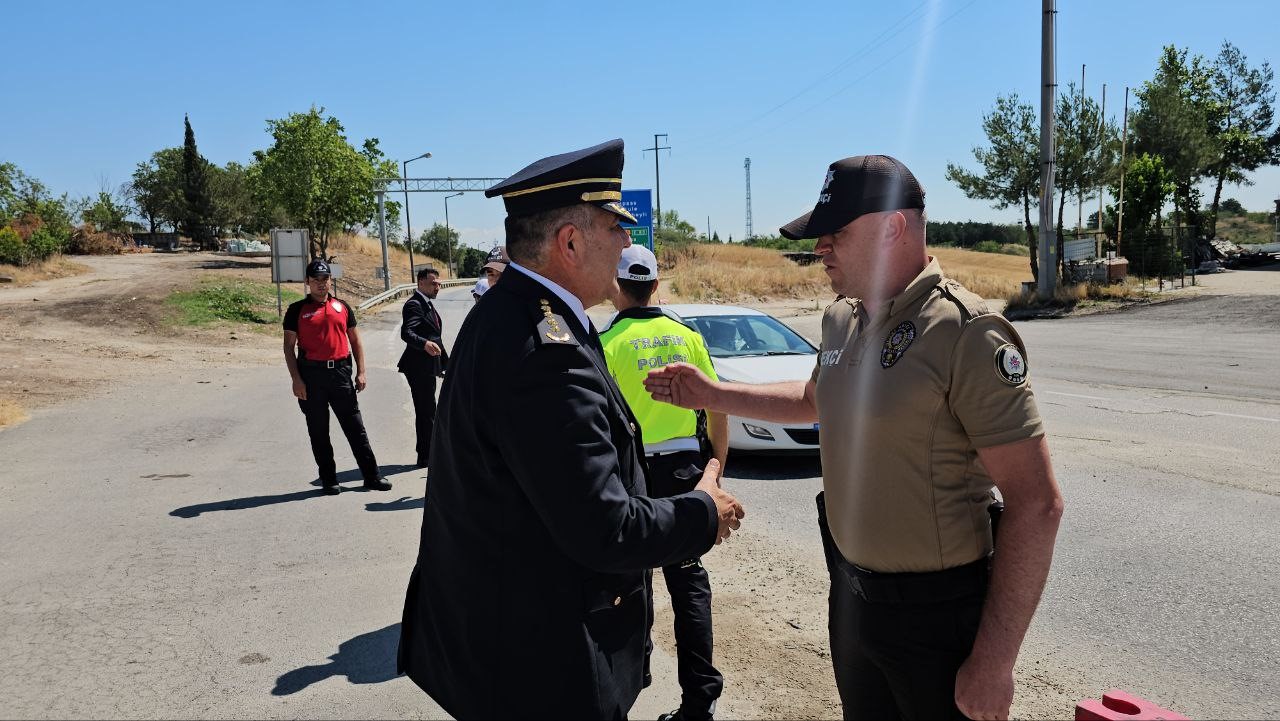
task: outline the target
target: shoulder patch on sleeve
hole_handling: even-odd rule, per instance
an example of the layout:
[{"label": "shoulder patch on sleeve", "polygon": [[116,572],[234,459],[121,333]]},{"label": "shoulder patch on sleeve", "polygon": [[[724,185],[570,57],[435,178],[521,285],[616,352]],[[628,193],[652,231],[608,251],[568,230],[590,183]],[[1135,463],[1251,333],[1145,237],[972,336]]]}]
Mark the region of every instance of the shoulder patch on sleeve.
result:
[{"label": "shoulder patch on sleeve", "polygon": [[1018,347],[1011,343],[1005,343],[997,348],[994,355],[994,363],[997,376],[1004,382],[1010,385],[1017,386],[1025,382],[1029,371],[1024,356]]},{"label": "shoulder patch on sleeve", "polygon": [[564,318],[552,312],[548,300],[542,299],[539,305],[544,316],[537,326],[537,338],[540,345],[561,345],[580,346],[570,331]]}]

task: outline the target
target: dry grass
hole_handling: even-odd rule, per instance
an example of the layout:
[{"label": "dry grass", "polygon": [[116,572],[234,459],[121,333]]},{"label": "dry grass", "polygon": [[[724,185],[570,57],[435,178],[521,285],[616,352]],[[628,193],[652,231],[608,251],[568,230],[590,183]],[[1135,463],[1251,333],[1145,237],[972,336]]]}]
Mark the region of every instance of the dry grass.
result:
[{"label": "dry grass", "polygon": [[665,282],[665,295],[674,301],[713,302],[731,302],[746,299],[812,298],[831,295],[829,280],[820,264],[800,266],[773,250],[735,245],[703,244],[661,249],[659,253],[660,266]]},{"label": "dry grass", "polygon": [[87,266],[73,261],[61,256],[55,256],[47,260],[24,266],[17,266],[5,264],[0,264],[0,275],[10,277],[13,281],[4,285],[24,286],[39,281],[74,276],[86,273],[90,270]]},{"label": "dry grass", "polygon": [[[734,245],[703,244],[659,249],[659,260],[665,283],[662,295],[676,302],[732,302],[751,299],[763,301],[768,300],[826,297],[832,295],[829,281],[820,263],[802,267],[772,250]],[[950,248],[930,248],[930,253],[937,257],[944,272],[984,298],[1006,298],[1018,292],[1023,281],[1031,278],[1028,258]]]},{"label": "dry grass", "polygon": [[[351,300],[362,300],[383,291],[384,281],[377,277],[377,272],[382,266],[382,254],[380,242],[376,238],[348,235],[338,235],[330,238],[328,252],[343,269],[343,278],[338,281],[340,295]],[[388,260],[392,285],[413,283],[409,268],[408,252],[389,245]],[[430,263],[440,270],[444,279],[450,277],[446,261],[414,254],[414,262],[418,264]]]},{"label": "dry grass", "polygon": [[27,420],[28,416],[24,409],[20,405],[13,401],[0,398],[0,428],[16,425]]},{"label": "dry grass", "polygon": [[1006,298],[1021,292],[1021,282],[1032,280],[1028,257],[978,252],[958,248],[930,247],[929,252],[937,258],[945,275],[958,281],[970,291],[988,299]]},{"label": "dry grass", "polygon": [[1139,278],[1129,277],[1125,281],[1112,284],[1078,283],[1067,285],[1060,285],[1055,291],[1054,298],[1050,301],[1043,302],[1037,299],[1034,293],[1023,293],[1020,289],[1007,295],[1006,313],[1017,311],[1047,309],[1058,309],[1069,310],[1086,301],[1093,301],[1097,303],[1133,301],[1139,301],[1151,296],[1151,292],[1145,292],[1139,287]]}]

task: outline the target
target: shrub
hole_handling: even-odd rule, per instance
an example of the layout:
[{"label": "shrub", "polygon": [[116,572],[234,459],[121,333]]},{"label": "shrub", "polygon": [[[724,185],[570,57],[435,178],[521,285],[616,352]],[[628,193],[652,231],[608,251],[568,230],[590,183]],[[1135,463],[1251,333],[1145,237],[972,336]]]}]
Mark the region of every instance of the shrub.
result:
[{"label": "shrub", "polygon": [[26,248],[22,238],[11,226],[0,227],[0,263],[15,265],[25,264],[26,259]]},{"label": "shrub", "polygon": [[1001,245],[999,251],[1001,254],[1025,257],[1029,257],[1030,251],[1027,245],[1015,243],[1006,243]]},{"label": "shrub", "polygon": [[32,234],[27,244],[30,260],[38,262],[43,261],[54,255],[60,254],[65,250],[66,240],[47,227],[41,227]]},{"label": "shrub", "polygon": [[994,240],[984,240],[976,243],[972,246],[972,250],[979,252],[992,253],[1001,253],[1001,244]]}]

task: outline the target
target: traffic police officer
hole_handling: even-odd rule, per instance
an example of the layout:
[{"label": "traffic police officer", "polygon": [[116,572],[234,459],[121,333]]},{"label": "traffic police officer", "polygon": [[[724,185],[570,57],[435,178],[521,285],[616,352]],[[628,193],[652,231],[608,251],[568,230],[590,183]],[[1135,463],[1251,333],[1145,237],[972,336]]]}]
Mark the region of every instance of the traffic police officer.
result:
[{"label": "traffic police officer", "polygon": [[630,237],[619,221],[633,219],[620,205],[623,143],[617,140],[535,162],[486,192],[505,199],[509,264],[501,279],[470,312],[458,334],[439,402],[418,559],[408,585],[399,650],[399,667],[455,718],[624,718],[645,683],[645,652],[652,612],[649,569],[699,556],[738,526],[743,508],[718,486],[718,466],[712,463],[695,490],[669,498],[647,498],[640,428],[607,369],[597,335],[584,310],[616,292],[615,267]]},{"label": "traffic police officer", "polygon": [[[1013,694],[1013,667],[1047,576],[1063,506],[1029,382],[1025,347],[1012,325],[944,273],[925,248],[924,191],[904,164],[889,156],[860,156],[836,161],[828,169],[814,210],[780,229],[789,238],[817,238],[815,249],[839,297],[825,312],[819,358],[810,381],[757,386],[713,383],[687,365],[670,366],[646,381],[655,398],[768,419],[820,420],[824,492],[819,497],[819,520],[831,575],[830,630],[833,664],[846,718],[1007,718]],[[997,487],[1007,505],[994,544],[989,510]]]},{"label": "traffic police officer", "polygon": [[330,294],[330,266],[323,260],[316,259],[306,267],[307,296],[289,306],[283,320],[285,361],[292,379],[293,392],[304,415],[323,493],[336,496],[341,490],[336,477],[336,467],[329,435],[329,408],[333,410],[346,437],[363,476],[365,488],[380,491],[391,490],[391,484],[381,477],[359,410],[356,394],[366,388],[365,362],[355,316],[348,303]]},{"label": "traffic police officer", "polygon": [[[713,379],[717,377],[701,334],[668,316],[650,303],[658,285],[658,262],[653,252],[640,244],[624,249],[617,270],[619,290],[613,301],[619,312],[601,338],[608,367],[643,429],[643,441],[649,472],[649,495],[656,497],[677,495],[692,490],[708,459],[702,457],[697,418],[693,411],[654,401],[645,391],[642,383],[649,370],[674,362],[690,362]],[[663,576],[672,601],[679,679],[682,691],[680,707],[659,720],[711,719],[723,686],[723,677],[713,665],[713,632],[709,575],[697,557],[664,567]],[[715,457],[723,470],[728,450],[727,417],[711,412],[708,425]]]}]

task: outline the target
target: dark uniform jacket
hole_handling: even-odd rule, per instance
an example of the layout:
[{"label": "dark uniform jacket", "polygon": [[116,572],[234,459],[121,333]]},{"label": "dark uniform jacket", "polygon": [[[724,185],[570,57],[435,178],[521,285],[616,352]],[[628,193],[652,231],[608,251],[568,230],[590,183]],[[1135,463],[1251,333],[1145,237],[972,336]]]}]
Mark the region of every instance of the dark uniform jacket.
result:
[{"label": "dark uniform jacket", "polygon": [[[398,363],[398,368],[401,373],[421,373],[432,376],[440,376],[447,369],[448,357],[442,337],[442,329],[438,313],[428,312],[427,300],[420,292],[416,291],[405,303],[402,310],[401,338],[407,345]],[[432,341],[442,349],[440,355],[432,356],[424,350],[425,341]]]},{"label": "dark uniform jacket", "polygon": [[646,641],[652,619],[649,569],[700,556],[712,547],[718,525],[713,501],[700,491],[664,499],[647,499],[640,431],[587,331],[558,297],[529,276],[511,267],[470,313],[460,330],[438,408],[418,560],[408,586],[399,650],[399,667],[456,718],[622,718],[641,691]]}]

